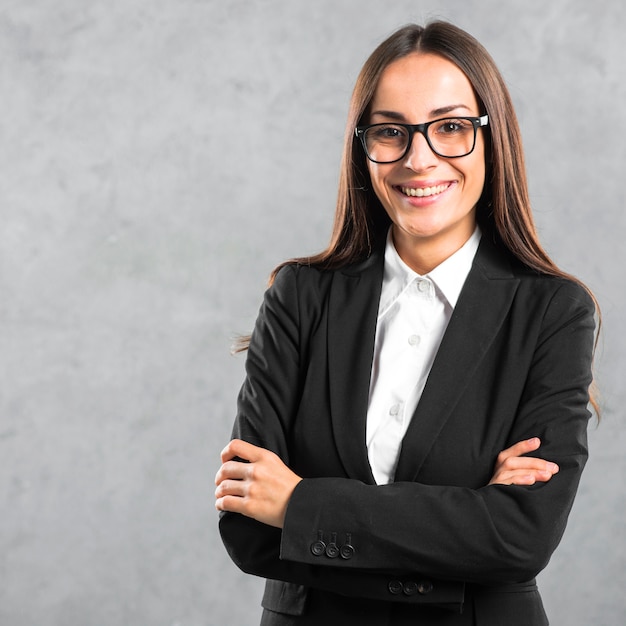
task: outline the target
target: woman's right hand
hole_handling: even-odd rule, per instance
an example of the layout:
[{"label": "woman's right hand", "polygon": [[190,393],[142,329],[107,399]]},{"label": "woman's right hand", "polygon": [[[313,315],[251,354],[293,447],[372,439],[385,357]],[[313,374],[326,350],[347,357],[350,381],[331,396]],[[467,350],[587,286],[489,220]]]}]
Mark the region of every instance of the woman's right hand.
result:
[{"label": "woman's right hand", "polygon": [[547,482],[559,471],[559,467],[555,463],[535,457],[523,455],[536,450],[541,446],[540,438],[535,437],[530,439],[521,441],[499,453],[496,462],[493,475],[488,484],[525,485],[531,485],[537,482]]}]

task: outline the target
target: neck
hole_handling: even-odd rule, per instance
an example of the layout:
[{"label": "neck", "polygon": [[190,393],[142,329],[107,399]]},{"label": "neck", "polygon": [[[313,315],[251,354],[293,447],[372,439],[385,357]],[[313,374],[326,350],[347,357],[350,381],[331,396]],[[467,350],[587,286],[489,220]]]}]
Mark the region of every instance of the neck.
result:
[{"label": "neck", "polygon": [[455,237],[425,238],[414,237],[401,232],[394,226],[392,231],[393,243],[400,257],[405,264],[418,274],[424,275],[430,272],[460,249],[469,239],[473,233],[475,226],[468,231],[457,233]]}]

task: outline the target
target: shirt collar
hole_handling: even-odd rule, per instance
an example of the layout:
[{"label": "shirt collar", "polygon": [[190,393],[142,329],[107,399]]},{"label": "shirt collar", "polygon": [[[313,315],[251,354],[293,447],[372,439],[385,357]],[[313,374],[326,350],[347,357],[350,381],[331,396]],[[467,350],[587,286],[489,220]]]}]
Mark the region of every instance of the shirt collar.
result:
[{"label": "shirt collar", "polygon": [[392,228],[388,232],[385,250],[383,282],[379,307],[379,315],[383,315],[409,285],[416,279],[427,277],[431,280],[449,303],[453,309],[456,305],[457,301],[464,283],[470,270],[481,239],[481,231],[477,224],[473,233],[463,246],[426,275],[422,276],[411,269],[399,256],[393,243]]}]

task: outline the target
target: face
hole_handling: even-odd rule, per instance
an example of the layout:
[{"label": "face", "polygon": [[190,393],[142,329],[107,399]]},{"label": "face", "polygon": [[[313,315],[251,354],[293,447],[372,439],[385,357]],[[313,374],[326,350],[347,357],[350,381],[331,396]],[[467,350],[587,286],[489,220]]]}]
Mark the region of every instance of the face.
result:
[{"label": "face", "polygon": [[[449,159],[437,156],[430,148],[423,134],[415,133],[408,153],[402,160],[389,164],[368,163],[373,189],[393,223],[394,243],[401,257],[411,266],[411,256],[427,255],[432,267],[419,269],[428,271],[459,249],[471,235],[475,227],[477,202],[481,194],[485,179],[485,151],[483,133],[479,128],[474,151],[467,156]],[[463,72],[451,62],[437,55],[424,53],[414,53],[390,64],[383,72],[370,106],[369,123],[398,122],[412,124],[422,123],[444,117],[480,115],[478,103],[470,82]]]}]

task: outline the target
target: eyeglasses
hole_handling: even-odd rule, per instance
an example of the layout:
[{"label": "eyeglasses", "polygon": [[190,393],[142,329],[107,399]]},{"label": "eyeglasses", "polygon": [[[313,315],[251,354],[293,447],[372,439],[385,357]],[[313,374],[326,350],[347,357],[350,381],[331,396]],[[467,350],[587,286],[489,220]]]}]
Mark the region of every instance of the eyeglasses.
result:
[{"label": "eyeglasses", "polygon": [[416,132],[424,135],[429,146],[436,155],[446,158],[458,158],[470,154],[475,148],[477,129],[488,125],[488,114],[480,117],[459,117],[438,119],[423,124],[383,123],[357,127],[354,132],[360,140],[368,158],[375,163],[392,163],[403,159],[409,151]]}]

